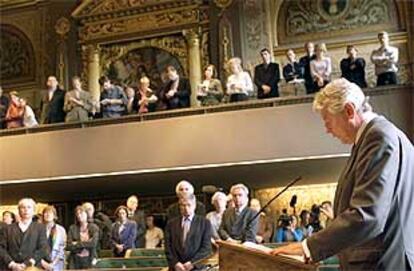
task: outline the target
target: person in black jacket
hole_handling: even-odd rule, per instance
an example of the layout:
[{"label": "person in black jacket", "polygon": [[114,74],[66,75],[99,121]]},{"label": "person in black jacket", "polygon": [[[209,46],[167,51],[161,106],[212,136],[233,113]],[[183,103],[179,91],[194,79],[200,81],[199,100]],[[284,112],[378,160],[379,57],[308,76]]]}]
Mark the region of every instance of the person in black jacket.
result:
[{"label": "person in black jacket", "polygon": [[342,77],[346,78],[347,80],[356,84],[362,88],[368,87],[365,78],[365,61],[362,57],[357,57],[358,49],[353,45],[349,45],[346,50],[348,57],[341,60],[340,65],[341,70],[342,74]]},{"label": "person in black jacket", "polygon": [[182,271],[193,270],[199,270],[203,267],[195,262],[198,261],[209,256],[212,251],[211,243],[212,233],[212,227],[210,221],[203,216],[195,214],[196,202],[196,198],[193,194],[189,194],[180,198],[179,202],[181,215],[169,221],[166,227],[165,233],[165,250],[168,263],[170,270]]},{"label": "person in black jacket", "polygon": [[316,55],[314,53],[314,44],[311,42],[307,42],[306,44],[305,42],[305,47],[306,55],[300,58],[299,62],[302,67],[304,71],[304,73],[305,85],[307,94],[310,94],[315,92],[315,87],[314,80],[311,73],[310,68],[310,62],[315,59],[316,59]]},{"label": "person in black jacket", "polygon": [[168,65],[165,70],[168,78],[167,82],[161,90],[159,96],[161,100],[165,103],[168,109],[172,109],[185,108],[190,107],[191,86],[188,79],[179,76],[176,69],[173,65]]},{"label": "person in black jacket", "polygon": [[279,64],[271,62],[271,54],[269,49],[265,48],[260,51],[261,58],[262,56],[263,63],[256,66],[254,76],[254,82],[257,87],[258,91],[258,99],[263,99],[268,98],[279,97],[278,84],[280,80]]},{"label": "person in black jacket", "polygon": [[55,76],[49,76],[47,82],[47,90],[42,92],[42,98],[40,107],[41,109],[41,124],[48,124],[55,123],[64,122],[65,118],[64,105],[65,91],[60,88],[57,80]]},{"label": "person in black jacket", "polygon": [[20,222],[9,225],[3,228],[0,238],[0,263],[4,266],[0,266],[0,270],[22,271],[31,266],[36,266],[40,267],[42,259],[43,260],[50,262],[46,233],[46,229],[45,225],[33,221],[33,217],[35,213],[36,205],[35,200],[28,198],[24,198],[19,201],[18,206],[20,218]]},{"label": "person in black jacket", "polygon": [[286,54],[288,61],[288,62],[283,68],[283,76],[287,82],[293,81],[295,79],[302,79],[304,71],[302,66],[300,64],[296,59],[296,56],[292,48],[287,50]]},{"label": "person in black jacket", "polygon": [[5,95],[4,95],[2,87],[0,85],[0,129],[5,129],[6,127],[6,123],[5,119],[8,107],[9,107],[9,98]]}]

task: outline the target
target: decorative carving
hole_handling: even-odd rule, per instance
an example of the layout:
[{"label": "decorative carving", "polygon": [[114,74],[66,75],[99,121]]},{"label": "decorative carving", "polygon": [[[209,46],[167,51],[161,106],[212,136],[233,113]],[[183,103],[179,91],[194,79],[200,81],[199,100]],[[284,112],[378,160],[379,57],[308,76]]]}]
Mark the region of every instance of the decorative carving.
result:
[{"label": "decorative carving", "polygon": [[32,44],[25,34],[15,27],[10,25],[2,25],[0,27],[0,31],[2,36],[0,40],[0,81],[6,83],[16,81],[21,82],[33,80],[35,75],[35,66],[36,66]]},{"label": "decorative carving", "polygon": [[210,65],[209,47],[209,32],[205,32],[202,34],[201,45],[202,63],[202,67],[206,67],[209,63]]},{"label": "decorative carving", "polygon": [[63,37],[67,35],[67,34],[70,30],[70,23],[68,19],[64,17],[60,17],[56,22],[55,26],[55,30],[57,34]]},{"label": "decorative carving", "polygon": [[305,36],[310,34],[319,33],[329,35],[334,31],[339,32],[345,30],[357,32],[363,32],[359,30],[363,25],[364,29],[370,30],[374,27],[378,27],[392,24],[396,17],[395,12],[395,8],[392,4],[392,1],[384,0],[321,0],[313,1],[308,0],[304,1],[285,1],[280,11],[278,31],[280,35],[280,42],[287,44],[286,40],[299,40],[299,36]]},{"label": "decorative carving", "polygon": [[67,68],[65,64],[67,61],[67,57],[66,42],[67,34],[70,30],[70,23],[68,19],[64,17],[61,17],[56,21],[55,26],[55,30],[59,37],[58,41],[57,42],[58,48],[57,52],[58,60],[58,79],[60,83],[64,85],[65,88],[69,87],[68,86],[68,80],[65,81],[65,73],[66,75],[65,69],[67,72]]},{"label": "decorative carving", "polygon": [[226,15],[223,15],[219,23],[220,26],[219,31],[219,36],[220,44],[219,48],[220,58],[220,63],[222,63],[221,67],[218,68],[221,77],[223,78],[227,78],[227,73],[226,64],[229,59],[234,56],[233,48],[232,29],[231,24],[229,20]]},{"label": "decorative carving", "polygon": [[180,74],[187,76],[188,67],[187,66],[187,47],[185,39],[181,36],[169,36],[167,37],[151,39],[134,42],[127,44],[121,44],[102,47],[100,55],[101,73],[113,78],[121,82],[135,87],[140,77],[145,75],[151,78],[153,89],[158,89],[162,83],[162,75],[163,69],[167,64],[172,64],[177,67]]},{"label": "decorative carving", "polygon": [[261,44],[261,35],[266,32],[263,28],[263,23],[262,16],[257,16],[262,13],[260,8],[262,3],[257,3],[260,1],[252,0],[245,0],[244,7],[245,22],[246,26],[245,30],[245,34],[248,47],[253,50],[257,50]]},{"label": "decorative carving", "polygon": [[191,8],[177,11],[165,12],[153,14],[146,14],[129,18],[125,18],[110,22],[103,22],[87,25],[80,30],[80,38],[85,41],[111,36],[118,34],[123,34],[140,32],[163,28],[174,26],[176,27],[199,22],[199,12],[194,9]]},{"label": "decorative carving", "polygon": [[224,9],[230,6],[233,2],[233,0],[214,0],[214,2],[219,8]]}]

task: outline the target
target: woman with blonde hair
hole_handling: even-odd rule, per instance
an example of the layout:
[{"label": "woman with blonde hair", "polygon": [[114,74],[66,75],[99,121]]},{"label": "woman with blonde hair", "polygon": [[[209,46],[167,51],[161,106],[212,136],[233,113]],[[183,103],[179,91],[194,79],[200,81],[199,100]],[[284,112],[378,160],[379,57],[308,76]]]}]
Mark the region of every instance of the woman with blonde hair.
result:
[{"label": "woman with blonde hair", "polygon": [[138,89],[135,99],[134,105],[136,109],[137,112],[141,114],[144,113],[150,112],[154,112],[156,108],[156,104],[158,100],[158,98],[150,87],[150,80],[147,76],[143,76],[140,80],[139,82]]},{"label": "woman with blonde hair", "polygon": [[241,63],[241,58],[235,57],[229,60],[227,64],[231,75],[227,79],[227,94],[230,95],[230,102],[246,101],[253,92],[253,83],[250,76],[247,72],[243,70]]},{"label": "woman with blonde hair", "polygon": [[331,75],[332,71],[331,60],[330,58],[326,56],[327,50],[325,43],[320,43],[315,46],[315,52],[316,58],[310,62],[310,66],[311,74],[313,78],[314,82],[314,92],[318,91],[325,86],[331,81]]}]

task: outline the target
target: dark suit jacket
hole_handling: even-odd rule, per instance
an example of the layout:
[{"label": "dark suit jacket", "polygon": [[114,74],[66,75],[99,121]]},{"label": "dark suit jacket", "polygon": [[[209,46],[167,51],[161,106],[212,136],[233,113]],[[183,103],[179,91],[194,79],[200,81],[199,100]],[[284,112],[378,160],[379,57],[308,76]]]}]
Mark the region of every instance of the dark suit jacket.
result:
[{"label": "dark suit jacket", "polygon": [[[254,82],[258,89],[258,97],[259,99],[275,97],[279,97],[278,84],[280,78],[279,65],[276,63],[268,63],[267,69],[263,63],[256,66],[254,76]],[[269,94],[264,94],[262,87],[263,84],[270,86],[271,90]]]},{"label": "dark suit jacket", "polygon": [[294,62],[293,65],[290,63],[286,64],[283,68],[283,76],[287,82],[294,80],[295,78],[299,79],[303,78],[303,74],[304,72],[303,68],[298,62]]},{"label": "dark suit jacket", "polygon": [[[181,215],[178,203],[172,203],[167,209],[167,220],[170,220],[176,217],[180,217]],[[205,216],[206,214],[206,210],[205,206],[202,202],[198,201],[196,203],[196,207],[195,214],[202,216]]]},{"label": "dark suit jacket", "polygon": [[341,60],[340,65],[341,71],[342,73],[342,77],[346,78],[349,81],[355,83],[362,88],[368,87],[365,78],[365,60],[362,58],[357,58],[353,61],[349,57]]},{"label": "dark suit jacket", "polygon": [[[89,240],[87,241],[80,241],[80,229],[79,225],[75,224],[71,225],[69,228],[67,239],[67,243],[66,250],[70,251],[70,254],[68,258],[68,265],[69,269],[73,269],[77,266],[76,259],[75,255],[85,249],[89,250],[90,255],[89,259],[91,262],[93,258],[97,258],[97,250],[99,239],[99,228],[96,224],[92,223],[88,223],[87,228],[88,228]],[[72,242],[76,242],[75,244]]]},{"label": "dark suit jacket", "polygon": [[190,85],[189,80],[185,78],[179,77],[179,82],[178,84],[177,91],[173,97],[171,98],[167,98],[166,95],[171,88],[173,82],[169,81],[161,90],[159,96],[162,101],[167,105],[167,109],[173,109],[190,107],[191,86]]},{"label": "dark suit jacket", "polygon": [[316,59],[316,55],[312,55],[310,58],[308,55],[304,55],[306,56],[301,57],[299,61],[299,63],[303,69],[304,74],[305,84],[307,90],[307,94],[315,92],[314,91],[314,82],[313,78],[311,74],[310,67],[310,62],[315,59]]},{"label": "dark suit jacket", "polygon": [[258,217],[248,225],[247,224],[257,213],[249,207],[245,207],[239,216],[237,217],[235,212],[235,208],[227,208],[223,215],[221,224],[218,232],[221,238],[224,240],[228,239],[230,237],[233,239],[237,240],[255,242],[255,237],[257,233],[258,227]]},{"label": "dark suit jacket", "polygon": [[64,105],[65,91],[58,87],[55,91],[51,100],[49,101],[48,91],[44,91],[42,94],[42,98],[40,107],[41,109],[41,123],[46,124],[64,122],[65,118]]},{"label": "dark suit jacket", "polygon": [[[114,223],[112,227],[111,242],[111,243],[114,253],[115,256],[124,256],[127,249],[134,248],[135,248],[135,243],[137,230],[137,226],[135,221],[129,220],[125,223],[123,230],[119,234],[119,229],[121,225],[119,222]],[[116,244],[120,244],[124,245],[124,250],[122,253],[118,253],[118,252],[115,247]]]},{"label": "dark suit jacket", "polygon": [[185,263],[189,261],[193,263],[210,255],[212,251],[211,244],[212,230],[210,221],[202,216],[194,215],[186,240],[185,244],[182,243],[183,233],[181,224],[182,220],[181,216],[173,219],[168,222],[165,231],[165,250],[168,263],[170,268],[173,268],[178,262]]},{"label": "dark suit jacket", "polygon": [[46,261],[50,261],[49,256],[49,251],[46,234],[46,229],[45,225],[36,222],[32,222],[28,229],[23,234],[16,222],[8,226],[3,229],[3,238],[0,238],[0,262],[4,264],[4,266],[0,268],[0,270],[7,270],[9,263],[13,261],[17,263],[24,263],[28,266],[30,265],[29,261],[32,257],[36,262],[37,267],[40,263],[41,259],[45,259]]},{"label": "dark suit jacket", "polygon": [[145,219],[145,215],[144,211],[140,210],[137,210],[134,214],[134,215],[128,218],[136,223],[137,230],[136,231],[136,236],[135,247],[138,248],[145,248],[145,238],[146,228]]},{"label": "dark suit jacket", "polygon": [[314,262],[338,253],[343,270],[414,270],[414,232],[412,228],[414,221],[414,209],[412,201],[414,194],[414,149],[412,144],[402,132],[386,119],[382,117],[376,117],[369,123],[354,147],[346,166],[339,179],[335,196],[334,207],[335,218],[326,229],[314,234],[306,240]]}]

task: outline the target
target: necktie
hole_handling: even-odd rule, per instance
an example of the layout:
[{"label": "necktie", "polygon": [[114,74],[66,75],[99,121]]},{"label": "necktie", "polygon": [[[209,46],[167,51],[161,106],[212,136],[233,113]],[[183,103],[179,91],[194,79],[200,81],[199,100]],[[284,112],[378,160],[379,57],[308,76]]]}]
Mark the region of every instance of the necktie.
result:
[{"label": "necktie", "polygon": [[237,217],[239,217],[241,213],[240,210],[241,209],[235,209],[236,218]]},{"label": "necktie", "polygon": [[182,227],[183,229],[183,244],[185,244],[187,237],[188,234],[190,229],[191,223],[191,222],[188,216],[185,217]]}]

